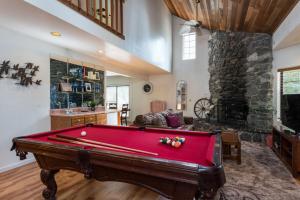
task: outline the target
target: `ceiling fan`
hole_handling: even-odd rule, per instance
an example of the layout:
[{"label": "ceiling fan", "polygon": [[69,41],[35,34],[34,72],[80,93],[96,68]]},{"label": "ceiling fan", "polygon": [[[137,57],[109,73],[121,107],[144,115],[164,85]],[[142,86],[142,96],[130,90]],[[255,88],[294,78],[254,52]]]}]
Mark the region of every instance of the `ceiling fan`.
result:
[{"label": "ceiling fan", "polygon": [[200,0],[193,0],[194,6],[195,6],[196,14],[195,19],[190,20],[185,22],[182,26],[180,30],[180,35],[188,34],[189,33],[196,32],[198,36],[199,35],[202,35],[202,31],[201,30],[202,26],[202,22],[200,21],[198,21],[198,6],[200,2]]}]

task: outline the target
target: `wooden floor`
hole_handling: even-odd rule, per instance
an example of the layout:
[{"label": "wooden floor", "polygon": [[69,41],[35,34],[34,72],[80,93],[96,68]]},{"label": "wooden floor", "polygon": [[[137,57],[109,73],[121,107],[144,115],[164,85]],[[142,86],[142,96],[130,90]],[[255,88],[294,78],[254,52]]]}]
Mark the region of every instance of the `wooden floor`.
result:
[{"label": "wooden floor", "polygon": [[[166,200],[166,199],[148,190],[135,186],[129,184],[113,182],[100,182],[92,180],[88,180],[84,179],[82,174],[65,170],[61,170],[56,176],[58,187],[57,199],[60,200]],[[36,163],[32,163],[22,167],[0,174],[0,200],[42,200],[42,192],[44,188],[40,180],[39,173],[40,175],[40,170]],[[298,179],[299,185],[300,183],[300,179]]]},{"label": "wooden floor", "polygon": [[[60,200],[167,200],[155,193],[137,186],[134,186],[129,184],[114,182],[101,182],[93,180],[87,180],[83,178],[83,175],[75,172],[61,170],[56,176],[58,187],[57,199]],[[40,170],[36,162],[22,167],[0,174],[0,200],[41,200],[44,187],[40,180],[39,173],[40,175]]]}]

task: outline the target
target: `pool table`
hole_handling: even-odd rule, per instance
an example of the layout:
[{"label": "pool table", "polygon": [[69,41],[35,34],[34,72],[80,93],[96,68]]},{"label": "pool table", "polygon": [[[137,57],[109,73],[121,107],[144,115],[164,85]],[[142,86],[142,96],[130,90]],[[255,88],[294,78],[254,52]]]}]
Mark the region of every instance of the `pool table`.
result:
[{"label": "pool table", "polygon": [[[153,129],[141,127],[123,127],[87,124],[83,126],[14,138],[12,148],[21,159],[25,159],[28,152],[33,153],[41,169],[41,180],[47,188],[43,192],[43,198],[52,200],[56,198],[57,186],[55,180],[55,174],[61,169],[73,170],[84,174],[85,178],[92,178],[101,181],[116,181],[129,183],[142,186],[158,193],[167,198],[177,200],[208,199],[213,199],[217,193],[219,188],[223,186],[225,182],[225,176],[222,163],[221,142],[219,133],[214,133],[172,130],[164,129]],[[141,151],[132,151],[116,148],[107,148],[100,146],[97,147],[79,143],[72,143],[54,140],[59,135],[110,144]],[[160,137],[168,137],[173,138],[177,136],[183,137],[186,139],[182,146],[175,148],[169,145],[160,143]],[[82,136],[82,132],[86,132],[86,136]]]}]

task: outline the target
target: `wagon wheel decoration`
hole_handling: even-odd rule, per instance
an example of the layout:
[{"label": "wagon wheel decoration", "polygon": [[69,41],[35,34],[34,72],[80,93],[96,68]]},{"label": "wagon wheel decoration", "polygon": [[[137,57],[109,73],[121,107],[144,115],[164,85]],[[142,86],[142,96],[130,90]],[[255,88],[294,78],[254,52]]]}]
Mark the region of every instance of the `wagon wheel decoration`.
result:
[{"label": "wagon wheel decoration", "polygon": [[202,98],[200,99],[195,103],[194,108],[194,112],[197,117],[201,119],[206,119],[210,117],[210,114],[212,110],[214,107],[214,106],[210,100],[206,98]]}]

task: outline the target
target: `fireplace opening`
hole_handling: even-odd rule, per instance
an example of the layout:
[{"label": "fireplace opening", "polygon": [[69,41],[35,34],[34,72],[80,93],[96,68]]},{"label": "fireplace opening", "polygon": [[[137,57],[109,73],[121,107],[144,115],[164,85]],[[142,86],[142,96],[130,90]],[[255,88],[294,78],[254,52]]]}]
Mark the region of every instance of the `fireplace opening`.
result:
[{"label": "fireplace opening", "polygon": [[242,128],[246,128],[247,126],[247,118],[249,111],[249,109],[248,104],[246,100],[241,98],[227,98],[225,99],[223,98],[218,100],[217,111],[217,119],[219,123],[229,124],[231,125],[238,126]]}]

